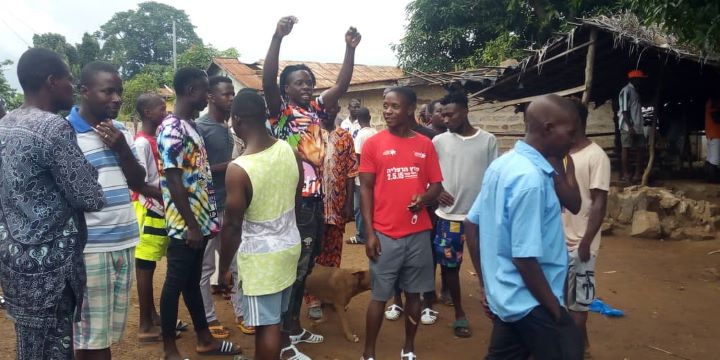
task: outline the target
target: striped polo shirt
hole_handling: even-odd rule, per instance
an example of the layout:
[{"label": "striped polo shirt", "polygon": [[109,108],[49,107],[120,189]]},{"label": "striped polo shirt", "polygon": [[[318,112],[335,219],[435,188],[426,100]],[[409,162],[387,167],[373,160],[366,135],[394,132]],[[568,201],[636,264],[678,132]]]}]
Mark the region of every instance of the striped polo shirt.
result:
[{"label": "striped polo shirt", "polygon": [[[122,172],[117,155],[105,145],[100,137],[79,113],[77,107],[73,107],[68,119],[75,131],[78,144],[89,163],[98,170],[98,181],[102,187],[106,201],[106,205],[101,211],[85,213],[86,222],[88,231],[88,238],[84,253],[92,253],[118,251],[136,246],[139,240],[139,233],[137,221],[134,210],[131,204],[131,197],[125,176]],[[121,123],[113,120],[114,127],[122,132],[133,153],[137,157],[131,134]]]}]

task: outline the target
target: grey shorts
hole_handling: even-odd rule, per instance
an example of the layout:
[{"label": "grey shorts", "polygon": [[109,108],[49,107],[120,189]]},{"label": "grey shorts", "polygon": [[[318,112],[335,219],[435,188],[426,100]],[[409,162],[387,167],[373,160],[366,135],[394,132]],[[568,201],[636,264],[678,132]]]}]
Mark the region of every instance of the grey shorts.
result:
[{"label": "grey shorts", "polygon": [[580,312],[585,312],[589,311],[589,305],[595,298],[595,273],[596,255],[592,253],[588,262],[582,262],[579,257],[577,249],[569,253],[569,261],[567,295],[568,308],[573,311]]},{"label": "grey shorts", "polygon": [[629,132],[621,131],[620,138],[621,136],[621,144],[622,148],[641,148],[646,146],[645,136],[641,133],[639,134],[631,135]]},{"label": "grey shorts", "polygon": [[377,260],[369,262],[372,290],[372,300],[387,301],[395,295],[395,283],[397,282],[400,288],[408,293],[422,293],[434,290],[434,267],[431,242],[430,241],[430,231],[419,232],[399,239],[392,239],[381,233],[376,233],[381,245],[381,254]]},{"label": "grey shorts", "polygon": [[282,315],[288,310],[292,286],[291,286],[279,292],[271,294],[256,296],[249,296],[243,295],[242,304],[245,325],[250,326],[262,326],[280,324]]}]

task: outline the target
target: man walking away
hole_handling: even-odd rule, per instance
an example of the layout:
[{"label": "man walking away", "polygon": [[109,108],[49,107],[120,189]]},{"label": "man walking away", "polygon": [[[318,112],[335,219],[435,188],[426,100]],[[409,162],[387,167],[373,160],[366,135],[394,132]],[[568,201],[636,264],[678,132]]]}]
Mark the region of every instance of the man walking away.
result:
[{"label": "man walking away", "polygon": [[[631,182],[635,183],[641,180],[642,174],[645,168],[644,160],[644,155],[646,148],[646,141],[643,129],[644,121],[642,115],[642,109],[640,95],[640,91],[644,80],[648,76],[641,70],[633,70],[628,73],[629,82],[621,91],[618,99],[619,109],[618,114],[622,148],[621,157],[622,168],[621,171],[621,180],[625,182]],[[631,149],[636,152],[635,170],[634,175],[630,178],[629,152]]]},{"label": "man walking away", "polygon": [[[471,337],[471,332],[468,321],[462,306],[459,272],[462,263],[465,238],[463,222],[480,190],[480,185],[486,169],[497,156],[497,143],[495,137],[487,132],[473,127],[468,120],[468,100],[464,93],[452,93],[443,98],[439,105],[444,123],[449,131],[436,136],[433,141],[438,156],[443,177],[443,191],[438,199],[439,207],[436,212],[438,217],[433,245],[436,263],[440,265],[443,282],[446,283],[455,309],[454,334],[459,337]],[[429,309],[424,309],[424,313],[430,313]]]},{"label": "man walking away", "polygon": [[553,179],[560,176],[549,160],[554,157],[553,163],[565,157],[572,145],[578,128],[579,116],[576,108],[571,101],[554,95],[540,97],[529,105],[525,113],[526,129],[525,139],[517,142],[513,150],[504,154],[491,164],[485,174],[480,193],[469,213],[465,224],[469,250],[481,282],[487,311],[494,322],[487,359],[526,359],[531,356],[536,360],[553,359],[582,360],[582,342],[575,324],[564,306],[564,293],[568,262],[561,218],[561,206],[555,191],[555,181],[567,182],[566,177]]},{"label": "man walking away", "polygon": [[86,159],[78,146],[72,126],[56,113],[72,108],[73,101],[73,81],[69,68],[55,52],[40,48],[32,48],[23,53],[18,62],[17,75],[24,94],[24,104],[19,108],[12,111],[0,120],[0,282],[4,295],[7,314],[14,324],[17,342],[16,359],[21,360],[54,359],[63,360],[73,359],[73,315],[83,296],[86,276],[83,254],[88,235],[83,213],[101,210],[107,201],[97,180],[98,172]]}]

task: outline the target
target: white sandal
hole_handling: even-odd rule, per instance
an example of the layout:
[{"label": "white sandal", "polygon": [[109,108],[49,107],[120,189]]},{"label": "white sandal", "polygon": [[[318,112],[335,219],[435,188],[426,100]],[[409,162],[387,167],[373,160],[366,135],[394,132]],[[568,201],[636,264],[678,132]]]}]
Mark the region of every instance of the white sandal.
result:
[{"label": "white sandal", "polygon": [[[290,335],[289,337],[293,345],[304,342],[304,343],[315,344],[322,343],[324,340],[324,336],[315,334],[303,328],[302,334],[296,335]],[[311,335],[305,339],[303,338],[307,333]]]},{"label": "white sandal", "polygon": [[384,314],[386,319],[392,321],[398,320],[404,311],[403,308],[396,304],[391,304],[387,309]]},{"label": "white sandal", "polygon": [[287,351],[292,351],[294,355],[286,360],[312,360],[311,358],[299,351],[295,345],[291,345],[287,347],[282,349],[280,354],[281,359],[283,354]]},{"label": "white sandal", "polygon": [[421,313],[421,323],[424,325],[430,325],[434,324],[437,320],[437,316],[439,313],[429,308],[425,308]]},{"label": "white sandal", "polygon": [[401,350],[401,360],[417,360],[417,356],[412,352],[405,353],[404,350]]}]

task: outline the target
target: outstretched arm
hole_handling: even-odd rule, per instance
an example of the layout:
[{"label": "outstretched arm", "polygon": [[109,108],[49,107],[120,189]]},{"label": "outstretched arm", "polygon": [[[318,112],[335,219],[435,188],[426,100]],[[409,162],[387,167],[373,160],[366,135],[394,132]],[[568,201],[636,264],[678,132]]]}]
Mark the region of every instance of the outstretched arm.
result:
[{"label": "outstretched arm", "polygon": [[337,79],[335,85],[326,91],[323,95],[323,103],[328,104],[334,104],[346,93],[351,81],[353,73],[355,56],[355,50],[361,39],[361,36],[354,27],[350,27],[350,28],[345,35],[346,49],[343,64]]},{"label": "outstretched arm", "polygon": [[276,31],[273,35],[263,66],[263,90],[270,118],[278,117],[281,109],[281,100],[280,91],[277,80],[278,74],[280,46],[283,38],[291,32],[293,27],[297,20],[294,16],[288,16],[280,19],[277,25]]}]

